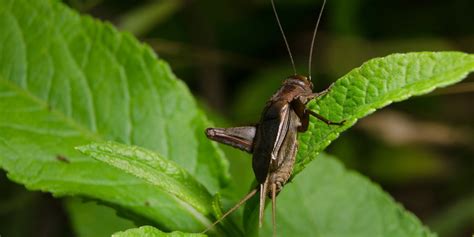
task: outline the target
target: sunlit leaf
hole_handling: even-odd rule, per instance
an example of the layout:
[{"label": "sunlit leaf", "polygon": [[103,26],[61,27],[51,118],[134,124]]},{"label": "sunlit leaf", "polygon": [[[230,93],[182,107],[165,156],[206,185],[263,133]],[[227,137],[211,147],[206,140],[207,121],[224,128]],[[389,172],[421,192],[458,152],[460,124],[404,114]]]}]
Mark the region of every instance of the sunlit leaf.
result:
[{"label": "sunlit leaf", "polygon": [[300,146],[294,171],[295,174],[303,170],[304,166],[314,159],[318,153],[325,149],[343,131],[354,125],[357,120],[393,102],[404,100],[412,96],[424,94],[430,92],[436,88],[448,86],[464,79],[470,72],[474,71],[474,55],[456,52],[426,52],[422,53],[395,54],[382,58],[373,59],[365,63],[360,67],[355,69],[336,81],[330,92],[324,97],[310,103],[309,108],[333,121],[347,120],[344,126],[329,126],[312,118],[308,131],[300,135]]},{"label": "sunlit leaf", "polygon": [[212,198],[205,188],[199,183],[186,171],[172,162],[165,159],[158,154],[142,148],[134,146],[129,146],[112,142],[96,143],[76,148],[89,156],[123,170],[128,173],[143,179],[172,196],[190,205],[189,209],[196,209],[192,212],[199,212],[204,215],[210,215]]},{"label": "sunlit leaf", "polygon": [[165,233],[153,227],[149,226],[143,226],[143,227],[132,229],[130,229],[126,231],[116,233],[111,236],[116,237],[205,237],[206,235],[201,234],[197,234],[178,232]]},{"label": "sunlit leaf", "polygon": [[122,143],[138,145],[156,151],[165,158],[177,163],[191,174],[212,193],[216,192],[228,181],[227,164],[218,149],[205,138],[203,131],[209,125],[185,85],[173,75],[166,62],[156,58],[153,52],[128,34],[119,33],[109,25],[77,14],[58,1],[38,0],[0,0],[0,166],[8,172],[8,177],[30,189],[50,192],[57,196],[78,195],[96,199],[147,218],[164,230],[201,230],[207,225],[180,201],[142,180],[79,153],[74,147],[104,140],[114,140]]}]

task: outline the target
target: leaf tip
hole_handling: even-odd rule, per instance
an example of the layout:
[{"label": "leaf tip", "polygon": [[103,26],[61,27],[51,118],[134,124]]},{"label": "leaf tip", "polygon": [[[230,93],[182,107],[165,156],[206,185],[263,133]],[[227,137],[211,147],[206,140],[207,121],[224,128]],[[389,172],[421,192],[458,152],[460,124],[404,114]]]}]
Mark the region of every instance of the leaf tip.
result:
[{"label": "leaf tip", "polygon": [[78,146],[74,147],[74,149],[82,153],[86,153],[87,149],[88,151],[88,146],[90,145],[80,145],[82,146]]},{"label": "leaf tip", "polygon": [[82,145],[74,147],[74,149],[82,153],[87,155],[87,153],[88,155],[91,151],[96,150],[96,149],[98,145],[97,143],[90,143],[92,144]]}]

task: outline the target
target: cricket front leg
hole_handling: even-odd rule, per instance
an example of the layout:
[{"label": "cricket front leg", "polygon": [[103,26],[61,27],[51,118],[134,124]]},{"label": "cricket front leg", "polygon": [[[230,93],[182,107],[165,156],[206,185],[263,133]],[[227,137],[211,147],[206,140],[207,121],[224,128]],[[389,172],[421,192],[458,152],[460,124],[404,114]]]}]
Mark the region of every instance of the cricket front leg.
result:
[{"label": "cricket front leg", "polygon": [[298,132],[303,132],[307,131],[309,124],[309,113],[307,113],[305,104],[298,98],[294,100],[293,100],[290,105],[299,118],[301,123],[301,124],[298,128]]},{"label": "cricket front leg", "polygon": [[298,132],[303,132],[307,131],[309,124],[309,116],[311,115],[324,122],[329,125],[340,125],[344,124],[345,120],[340,122],[335,122],[331,121],[311,110],[306,108],[305,104],[298,99],[297,99],[291,102],[291,104],[292,108],[300,119],[301,124],[302,125],[298,127]]},{"label": "cricket front leg", "polygon": [[256,132],[256,126],[245,126],[241,127],[221,128],[206,128],[206,136],[210,139],[218,142],[224,144],[234,147],[247,152],[252,153],[255,134]]},{"label": "cricket front leg", "polygon": [[311,100],[314,99],[324,96],[329,92],[330,92],[334,84],[331,84],[329,87],[321,91],[316,93],[312,93],[309,99]]},{"label": "cricket front leg", "polygon": [[299,95],[291,102],[293,102],[296,100],[300,101],[303,105],[303,106],[307,104],[310,101],[317,98],[321,97],[325,95],[331,90],[332,86],[331,84],[331,86],[324,90],[320,92],[316,93],[307,93]]},{"label": "cricket front leg", "polygon": [[329,120],[321,115],[320,115],[313,111],[308,109],[306,109],[306,112],[318,119],[324,122],[328,125],[339,125],[339,126],[344,124],[345,122],[345,120],[338,122],[334,122]]},{"label": "cricket front leg", "polygon": [[332,88],[334,84],[331,84],[329,87],[322,91],[318,93],[313,93],[306,95],[299,96],[296,100],[292,101],[292,105],[299,117],[302,123],[302,125],[298,130],[299,132],[303,132],[307,130],[308,125],[309,121],[309,115],[311,115],[320,120],[324,122],[328,125],[343,125],[345,121],[346,120],[344,120],[340,122],[334,122],[329,120],[313,111],[310,110],[306,108],[306,103],[313,99],[321,97],[327,94]]}]

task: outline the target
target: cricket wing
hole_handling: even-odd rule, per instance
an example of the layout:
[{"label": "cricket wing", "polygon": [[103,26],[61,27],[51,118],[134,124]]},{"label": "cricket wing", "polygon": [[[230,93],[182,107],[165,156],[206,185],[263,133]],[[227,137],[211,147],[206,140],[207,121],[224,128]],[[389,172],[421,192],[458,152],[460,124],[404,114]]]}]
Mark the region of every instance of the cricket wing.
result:
[{"label": "cricket wing", "polygon": [[252,153],[255,134],[256,132],[256,126],[244,126],[240,127],[220,128],[210,128],[206,129],[206,134],[209,139],[234,147],[247,152]]},{"label": "cricket wing", "polygon": [[278,156],[276,154],[280,148],[288,130],[289,116],[290,109],[288,104],[283,101],[278,101],[268,105],[264,110],[263,116],[259,124],[256,135],[254,144],[252,166],[257,180],[260,184],[264,182],[270,170],[270,166],[273,164],[277,164],[276,160]]}]

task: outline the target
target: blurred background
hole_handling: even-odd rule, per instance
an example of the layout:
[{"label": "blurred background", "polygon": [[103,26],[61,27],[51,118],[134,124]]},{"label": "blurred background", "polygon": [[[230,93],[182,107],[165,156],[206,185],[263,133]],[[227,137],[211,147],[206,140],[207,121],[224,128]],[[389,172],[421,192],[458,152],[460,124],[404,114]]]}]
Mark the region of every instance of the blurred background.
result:
[{"label": "blurred background", "polygon": [[[122,30],[132,33],[155,50],[159,56],[169,63],[178,77],[185,81],[203,108],[218,126],[239,125],[255,123],[265,102],[292,71],[290,61],[272,11],[270,0],[199,0],[133,0],[67,0],[64,2],[79,11],[110,22]],[[435,91],[430,94],[392,105],[358,122],[356,126],[345,133],[328,148],[327,152],[336,156],[349,168],[360,172],[379,184],[407,209],[411,211],[440,236],[470,236],[474,231],[474,75],[472,75],[460,84]],[[417,0],[380,1],[372,0],[328,0],[316,41],[313,74],[316,90],[322,90],[351,70],[371,58],[412,51],[439,51],[454,50],[474,53],[474,0]],[[0,197],[0,229],[7,230],[4,236],[52,236],[69,236],[77,233],[70,221],[71,205],[66,205],[47,194],[26,191],[24,187],[8,182],[5,173],[0,173],[0,190],[5,190]],[[306,74],[311,36],[322,0],[276,0],[276,5],[300,74]],[[250,156],[225,148],[231,162],[231,172],[240,174],[241,184],[228,187],[246,193],[253,176],[249,164]]]}]

